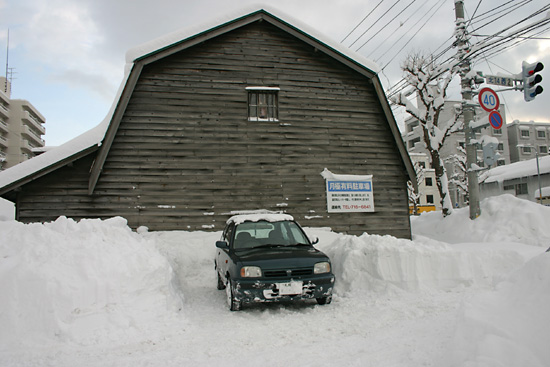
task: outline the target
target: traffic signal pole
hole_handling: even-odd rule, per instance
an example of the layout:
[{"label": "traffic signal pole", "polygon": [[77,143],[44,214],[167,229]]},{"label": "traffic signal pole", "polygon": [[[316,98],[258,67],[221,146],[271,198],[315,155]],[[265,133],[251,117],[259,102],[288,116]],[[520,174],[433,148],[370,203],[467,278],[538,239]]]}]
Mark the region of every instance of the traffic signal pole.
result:
[{"label": "traffic signal pole", "polygon": [[455,0],[455,9],[456,27],[455,32],[458,50],[456,57],[459,62],[459,74],[461,78],[462,110],[463,111],[467,170],[469,198],[470,219],[475,220],[481,213],[479,199],[479,188],[477,172],[477,148],[475,142],[475,133],[470,124],[474,119],[474,105],[472,101],[472,77],[470,61],[468,57],[469,47],[468,36],[464,14],[464,0]]}]

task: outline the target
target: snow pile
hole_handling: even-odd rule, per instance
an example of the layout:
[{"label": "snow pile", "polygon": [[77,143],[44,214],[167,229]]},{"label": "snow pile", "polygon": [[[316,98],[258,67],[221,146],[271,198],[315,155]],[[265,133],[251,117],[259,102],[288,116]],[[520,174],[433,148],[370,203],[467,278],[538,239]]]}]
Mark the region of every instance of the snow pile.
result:
[{"label": "snow pile", "polygon": [[420,217],[412,219],[412,230],[416,239],[420,236],[425,236],[450,243],[513,242],[550,248],[550,207],[548,207],[525,200],[519,199],[509,194],[491,197],[481,201],[481,216],[473,221],[469,219],[469,207],[454,210],[453,214],[445,218],[438,212],[423,213]]},{"label": "snow pile", "polygon": [[[336,291],[339,295],[356,297],[365,294],[393,294],[402,290],[410,292],[429,290],[445,291],[461,286],[478,286],[485,287],[494,285],[502,280],[503,275],[523,265],[525,258],[516,248],[509,250],[505,248],[497,250],[481,245],[473,252],[467,247],[452,247],[447,244],[427,239],[415,242],[388,236],[369,235],[365,234],[359,237],[351,236],[342,236],[328,246],[322,248],[332,260],[333,268],[337,278]],[[533,249],[523,249],[527,252]]]},{"label": "snow pile", "polygon": [[53,341],[86,344],[113,341],[139,332],[149,322],[167,313],[167,309],[174,310],[181,308],[181,298],[172,286],[172,269],[164,257],[158,253],[152,244],[130,230],[125,219],[119,217],[104,221],[98,220],[83,220],[78,222],[62,217],[54,222],[43,224],[23,224],[13,221],[0,222],[0,292],[2,299],[0,303],[0,345],[5,347],[11,343],[42,344],[48,340]]},{"label": "snow pile", "polygon": [[[550,356],[547,346],[550,336],[550,252],[544,252],[548,246],[547,207],[505,195],[483,201],[481,218],[471,222],[467,210],[457,210],[444,220],[439,212],[414,219],[414,241],[375,235],[350,236],[332,232],[329,228],[305,228],[309,236],[321,239],[316,246],[330,255],[336,279],[334,299],[330,305],[318,306],[314,301],[301,304],[273,304],[249,307],[235,314],[227,310],[224,291],[217,290],[213,261],[220,232],[147,232],[145,226],[135,233],[128,228],[124,219],[72,221],[63,217],[52,223],[26,225],[12,221],[0,222],[0,365],[5,366],[183,366],[256,366],[271,361],[273,365],[424,366],[549,366]],[[232,336],[218,343],[222,334]],[[489,223],[501,223],[496,231]]]},{"label": "snow pile", "polygon": [[457,321],[458,329],[449,351],[453,362],[452,366],[519,366],[542,367],[548,366],[550,361],[550,351],[548,347],[550,320],[550,253],[547,252],[534,258],[507,280],[498,285],[493,292],[478,295],[464,303],[461,315]]}]

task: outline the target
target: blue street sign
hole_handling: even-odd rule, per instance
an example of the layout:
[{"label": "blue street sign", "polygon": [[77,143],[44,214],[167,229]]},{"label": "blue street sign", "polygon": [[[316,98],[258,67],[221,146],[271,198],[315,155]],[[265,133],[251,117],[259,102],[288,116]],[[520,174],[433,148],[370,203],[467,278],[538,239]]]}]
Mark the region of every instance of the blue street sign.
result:
[{"label": "blue street sign", "polygon": [[503,119],[499,112],[495,111],[491,111],[489,115],[489,122],[494,129],[499,129],[502,127],[503,123]]}]

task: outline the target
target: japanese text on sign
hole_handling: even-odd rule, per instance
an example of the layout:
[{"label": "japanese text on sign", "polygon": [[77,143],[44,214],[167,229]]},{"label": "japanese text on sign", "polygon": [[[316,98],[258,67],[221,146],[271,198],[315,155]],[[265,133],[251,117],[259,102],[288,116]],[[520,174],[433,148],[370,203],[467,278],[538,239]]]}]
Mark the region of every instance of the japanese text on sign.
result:
[{"label": "japanese text on sign", "polygon": [[372,180],[351,181],[327,180],[327,208],[328,212],[374,212],[374,207],[372,187]]},{"label": "japanese text on sign", "polygon": [[513,87],[514,85],[514,81],[512,78],[508,77],[504,77],[488,75],[484,77],[486,77],[486,83],[488,84],[504,86]]}]

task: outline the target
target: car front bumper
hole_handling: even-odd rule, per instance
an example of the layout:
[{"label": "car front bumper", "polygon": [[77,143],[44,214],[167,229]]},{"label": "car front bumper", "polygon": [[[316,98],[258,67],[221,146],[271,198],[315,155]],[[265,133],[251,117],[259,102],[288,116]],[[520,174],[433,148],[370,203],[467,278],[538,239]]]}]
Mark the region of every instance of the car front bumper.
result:
[{"label": "car front bumper", "polygon": [[244,278],[236,279],[234,283],[234,298],[244,303],[288,301],[304,299],[311,299],[324,298],[332,296],[334,281],[334,274],[321,274],[312,277],[297,279],[250,279]]}]

